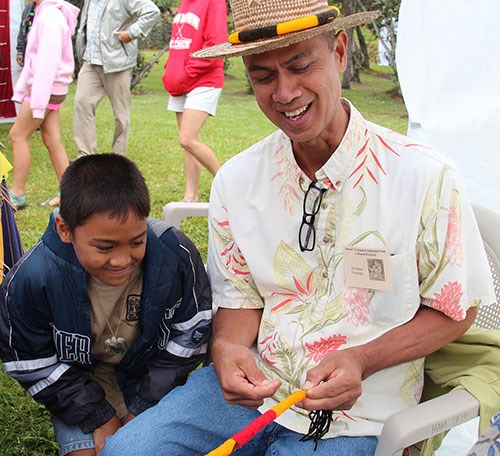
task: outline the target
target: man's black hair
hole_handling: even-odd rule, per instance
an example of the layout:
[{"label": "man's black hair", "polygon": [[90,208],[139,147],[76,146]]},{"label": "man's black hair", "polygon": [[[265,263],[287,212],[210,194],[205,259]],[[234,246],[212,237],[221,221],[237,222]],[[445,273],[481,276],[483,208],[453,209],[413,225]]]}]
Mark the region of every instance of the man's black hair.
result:
[{"label": "man's black hair", "polygon": [[95,214],[105,213],[122,221],[126,219],[131,210],[138,218],[148,218],[150,211],[150,204],[149,193],[143,176],[135,164],[126,157],[116,154],[96,154],[81,157],[72,162],[63,174],[60,185],[61,196],[60,207],[60,214],[71,231],[84,224],[88,218]]}]

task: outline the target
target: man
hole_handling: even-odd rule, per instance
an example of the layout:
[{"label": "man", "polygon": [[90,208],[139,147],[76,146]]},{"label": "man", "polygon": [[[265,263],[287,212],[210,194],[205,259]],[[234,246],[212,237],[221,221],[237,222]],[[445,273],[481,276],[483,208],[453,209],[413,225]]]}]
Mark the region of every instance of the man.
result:
[{"label": "man", "polygon": [[[210,202],[209,274],[216,309],[212,345],[213,365],[193,373],[187,383],[110,439],[107,455],[148,454],[186,455],[208,453],[296,389],[307,389],[307,398],[275,420],[237,452],[242,455],[373,455],[384,421],[393,413],[418,403],[423,379],[423,357],[462,334],[473,323],[477,305],[494,301],[493,286],[481,239],[453,162],[432,149],[412,143],[405,137],[366,121],[349,101],[342,99],[339,75],[346,67],[347,35],[342,29],[373,19],[374,15],[354,15],[332,21],[326,1],[262,1],[233,0],[231,5],[237,32],[228,38],[232,43],[209,48],[194,54],[206,58],[241,55],[260,108],[280,130],[227,162],[214,179]],[[315,434],[310,424],[320,425],[308,411],[326,411],[332,414],[324,433]],[[367,261],[374,258],[383,262],[384,280],[370,280]]]},{"label": "man", "polygon": [[83,7],[76,42],[77,54],[81,64],[75,97],[74,124],[74,140],[79,155],[97,154],[97,141],[95,117],[96,109],[105,95],[109,97],[113,111],[115,122],[115,128],[111,152],[125,154],[129,135],[130,113],[130,87],[132,71],[136,64],[138,51],[137,39],[146,37],[159,17],[160,11],[151,0],[86,0]]}]

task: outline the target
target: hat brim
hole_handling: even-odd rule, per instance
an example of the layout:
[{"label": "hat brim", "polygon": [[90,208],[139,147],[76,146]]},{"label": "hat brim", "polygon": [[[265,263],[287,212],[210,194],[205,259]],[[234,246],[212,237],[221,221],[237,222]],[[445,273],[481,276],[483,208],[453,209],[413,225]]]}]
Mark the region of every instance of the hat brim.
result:
[{"label": "hat brim", "polygon": [[275,49],[285,47],[332,30],[340,30],[355,27],[372,21],[380,16],[380,12],[375,11],[371,12],[362,12],[336,19],[326,24],[312,28],[288,34],[273,38],[267,38],[249,43],[233,44],[227,42],[207,48],[196,51],[191,54],[192,57],[204,59],[235,57],[263,53]]}]

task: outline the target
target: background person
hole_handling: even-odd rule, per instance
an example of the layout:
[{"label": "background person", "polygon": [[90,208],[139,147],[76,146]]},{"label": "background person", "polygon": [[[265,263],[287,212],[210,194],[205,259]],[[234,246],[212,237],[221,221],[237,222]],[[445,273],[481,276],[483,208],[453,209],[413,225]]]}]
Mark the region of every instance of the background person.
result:
[{"label": "background person", "polygon": [[169,54],[162,79],[164,87],[170,94],[168,109],[175,112],[179,129],[179,142],[184,151],[184,168],[186,183],[183,201],[197,201],[201,166],[206,167],[211,174],[215,175],[219,168],[218,160],[210,147],[201,141],[200,132],[209,115],[215,116],[224,81],[223,63],[222,59],[202,60],[190,57],[191,52],[225,42],[227,37],[227,9],[225,0],[182,0],[173,22],[169,50]]},{"label": "background person", "polygon": [[27,36],[33,24],[34,14],[34,10],[37,3],[29,1],[25,6],[22,13],[19,29],[16,49],[17,53],[16,60],[19,65],[22,66],[24,65],[24,56],[26,48],[27,40]]},{"label": "background person", "polygon": [[85,0],[82,12],[76,40],[77,55],[81,66],[78,76],[74,109],[74,139],[78,155],[97,154],[96,109],[104,96],[108,96],[113,111],[115,126],[112,147],[113,153],[126,154],[130,125],[130,87],[133,69],[137,64],[138,46],[137,40],[147,36],[158,19],[161,12],[151,0]]},{"label": "background person", "polygon": [[[353,27],[377,16],[361,13],[334,20],[325,0],[271,0],[264,2],[233,0],[231,6],[237,33],[229,37],[235,42],[201,50],[194,55],[207,58],[242,56],[259,108],[280,129],[224,164],[213,181],[210,199],[208,268],[216,311],[211,348],[213,365],[194,372],[187,382],[109,440],[105,455],[162,454],[206,454],[298,388],[307,389],[307,398],[283,413],[239,451],[243,455],[372,455],[386,418],[417,403],[421,396],[424,357],[461,335],[474,321],[477,305],[495,302],[494,290],[483,244],[460,178],[452,161],[442,154],[364,119],[349,101],[341,97],[340,74],[346,69],[348,41],[344,28]],[[359,284],[357,264],[369,257],[383,261],[386,280]],[[309,411],[332,411],[325,435],[311,433]]]},{"label": "background person", "polygon": [[[26,185],[31,164],[31,153],[29,145],[29,138],[36,129],[40,128],[42,139],[49,153],[52,164],[59,181],[69,161],[60,137],[59,110],[66,97],[69,85],[72,81],[74,66],[73,50],[71,38],[76,26],[79,9],[64,0],[36,0],[35,11],[36,17],[28,35],[23,69],[14,89],[13,101],[22,104],[9,135],[13,148],[13,181],[10,194],[12,204],[19,209],[27,205]],[[42,205],[55,206],[59,204],[59,195],[45,201]]]},{"label": "background person", "polygon": [[107,436],[157,402],[174,387],[185,382],[187,375],[205,358],[212,317],[210,288],[201,256],[186,236],[163,223],[147,219],[150,209],[149,195],[143,176],[130,160],[114,153],[81,157],[70,164],[61,181],[61,212],[51,214],[49,224],[41,239],[16,265],[3,280],[0,295],[0,353],[6,372],[23,386],[34,399],[50,411],[61,455],[87,456],[100,453]]}]

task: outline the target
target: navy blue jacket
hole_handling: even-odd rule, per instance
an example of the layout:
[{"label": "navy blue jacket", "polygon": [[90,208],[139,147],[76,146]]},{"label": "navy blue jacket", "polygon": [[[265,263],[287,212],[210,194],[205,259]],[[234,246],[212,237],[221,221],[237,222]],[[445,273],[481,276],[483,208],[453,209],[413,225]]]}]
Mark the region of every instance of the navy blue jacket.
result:
[{"label": "navy blue jacket", "polygon": [[[56,231],[52,213],[49,225],[39,242],[25,254],[4,279],[0,295],[0,353],[6,372],[15,379],[38,401],[64,422],[79,425],[85,433],[91,432],[109,420],[116,412],[106,400],[103,388],[88,374],[93,364],[90,307],[87,291],[87,272],[81,267],[71,244],[62,243]],[[206,356],[212,317],[210,286],[201,257],[192,243],[183,233],[159,221],[148,220],[146,253],[143,262],[143,289],[141,297],[140,320],[141,335],[123,359],[116,367],[116,375],[129,411],[137,415],[160,400],[167,392],[186,381],[187,376]]]}]

